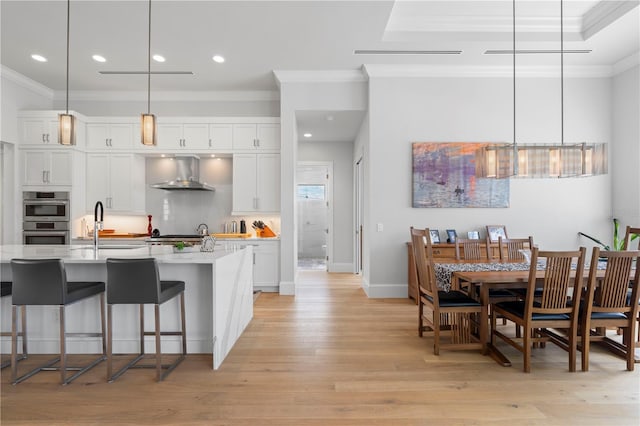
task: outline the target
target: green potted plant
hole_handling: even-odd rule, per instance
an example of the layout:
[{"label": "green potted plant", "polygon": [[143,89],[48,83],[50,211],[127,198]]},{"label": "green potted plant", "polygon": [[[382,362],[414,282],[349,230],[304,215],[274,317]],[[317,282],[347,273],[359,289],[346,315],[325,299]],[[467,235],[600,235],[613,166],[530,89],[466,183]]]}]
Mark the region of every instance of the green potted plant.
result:
[{"label": "green potted plant", "polygon": [[[613,220],[614,225],[613,242],[613,248],[605,244],[599,240],[593,237],[582,232],[578,232],[578,234],[587,238],[599,245],[605,250],[609,251],[613,250],[615,251],[619,251],[623,250],[624,243],[624,239],[619,237],[619,220],[615,218]],[[636,239],[640,236],[637,234],[632,234],[631,241]]]}]

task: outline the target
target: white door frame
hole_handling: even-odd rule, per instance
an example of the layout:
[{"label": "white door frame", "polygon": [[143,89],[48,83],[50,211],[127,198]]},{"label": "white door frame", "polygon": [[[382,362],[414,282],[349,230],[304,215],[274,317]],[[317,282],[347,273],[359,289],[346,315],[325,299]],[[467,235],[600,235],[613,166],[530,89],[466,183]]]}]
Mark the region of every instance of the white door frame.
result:
[{"label": "white door frame", "polygon": [[[312,167],[316,166],[321,167],[326,167],[327,171],[327,208],[327,237],[326,241],[327,247],[326,253],[327,259],[326,263],[328,272],[332,272],[332,264],[334,263],[333,256],[333,231],[334,227],[333,218],[333,161],[297,161],[297,167]],[[296,186],[301,183],[296,180]]]}]

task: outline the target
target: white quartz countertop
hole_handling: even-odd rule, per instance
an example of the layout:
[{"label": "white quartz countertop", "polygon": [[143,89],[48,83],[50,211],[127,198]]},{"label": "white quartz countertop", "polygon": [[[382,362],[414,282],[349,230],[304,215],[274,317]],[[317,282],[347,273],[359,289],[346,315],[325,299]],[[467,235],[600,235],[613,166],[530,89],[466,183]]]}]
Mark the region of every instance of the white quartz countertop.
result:
[{"label": "white quartz countertop", "polygon": [[229,242],[224,242],[215,245],[214,252],[199,252],[199,245],[179,252],[174,252],[173,246],[165,245],[107,245],[100,247],[96,252],[92,245],[4,245],[0,246],[0,262],[7,263],[14,258],[60,258],[69,263],[102,263],[108,258],[146,258],[151,257],[156,258],[159,263],[183,263],[187,264],[200,263],[212,263],[216,260],[245,248],[240,245]]}]

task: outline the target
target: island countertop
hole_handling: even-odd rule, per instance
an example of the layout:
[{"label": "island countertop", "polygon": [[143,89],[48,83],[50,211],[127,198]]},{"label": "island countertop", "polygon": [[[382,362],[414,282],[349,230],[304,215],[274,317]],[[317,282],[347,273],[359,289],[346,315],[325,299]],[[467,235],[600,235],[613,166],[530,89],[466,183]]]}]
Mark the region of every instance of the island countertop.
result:
[{"label": "island countertop", "polygon": [[[174,246],[160,245],[105,245],[96,250],[90,245],[0,245],[0,277],[5,281],[11,281],[12,275],[10,260],[16,258],[31,259],[58,258],[63,260],[68,279],[72,281],[107,281],[106,258],[156,258],[161,279],[185,281],[185,300],[187,347],[187,353],[212,353],[212,368],[218,368],[253,317],[253,247],[232,242],[216,243],[213,252],[200,252],[197,245],[183,251],[174,251]],[[29,309],[29,353],[56,353],[58,335],[56,311],[44,306]],[[137,353],[139,344],[138,307],[134,305],[117,306],[119,319],[113,325],[114,340],[113,345],[115,353]],[[90,324],[98,319],[95,314],[99,309],[99,300],[95,298],[86,302],[75,304],[65,316],[69,324]],[[70,353],[100,353],[101,341],[98,337],[69,342]],[[163,306],[163,320],[177,329],[179,317],[178,303],[169,302]],[[164,336],[163,341],[163,352],[180,353],[181,344],[177,336]],[[2,297],[0,311],[0,319],[3,324],[10,324],[11,297]],[[2,353],[10,353],[10,338],[2,336],[0,342]],[[154,353],[154,341],[147,335],[145,341],[146,352]],[[153,324],[152,309],[146,309],[145,314],[147,324]]]},{"label": "island countertop", "polygon": [[7,263],[14,258],[58,258],[62,259],[67,263],[103,263],[108,258],[135,258],[152,257],[157,259],[158,263],[197,263],[202,264],[213,263],[215,260],[242,249],[241,245],[230,242],[216,244],[213,252],[199,252],[199,246],[190,247],[182,251],[176,251],[173,246],[167,245],[109,245],[99,246],[98,251],[94,250],[93,245],[0,245],[0,262]]}]

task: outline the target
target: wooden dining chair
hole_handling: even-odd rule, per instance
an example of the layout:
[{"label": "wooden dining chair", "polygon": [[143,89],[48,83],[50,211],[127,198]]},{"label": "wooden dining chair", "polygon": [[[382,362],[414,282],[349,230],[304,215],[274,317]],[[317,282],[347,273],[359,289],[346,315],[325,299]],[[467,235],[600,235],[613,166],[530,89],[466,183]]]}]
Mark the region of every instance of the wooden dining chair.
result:
[{"label": "wooden dining chair", "polygon": [[[411,236],[417,270],[419,295],[419,336],[422,337],[425,331],[432,331],[434,338],[434,354],[439,355],[440,348],[455,349],[483,349],[483,345],[477,336],[478,324],[474,317],[479,317],[482,309],[480,303],[459,290],[443,291],[438,288],[435,276],[432,257],[427,256],[431,245],[429,229],[422,230],[411,227]],[[444,334],[449,334],[449,342],[440,342]]]},{"label": "wooden dining chair", "polygon": [[[578,288],[574,289],[579,295],[581,290],[586,249],[582,247],[577,251],[540,251],[533,247],[526,300],[495,303],[491,313],[491,343],[495,346],[495,338],[499,337],[507,343],[523,353],[523,371],[529,373],[531,368],[531,353],[533,343],[551,341],[569,352],[569,371],[576,371],[576,362],[580,297],[575,297],[572,302],[568,303],[569,290],[575,281]],[[523,328],[522,338],[514,338],[504,334],[496,329],[496,319],[499,314]],[[540,298],[536,297],[538,259],[546,259],[546,264],[540,290]],[[552,328],[568,330],[566,339],[562,339],[548,329]],[[575,264],[575,276],[572,268]]]},{"label": "wooden dining chair", "polygon": [[519,251],[527,249],[530,250],[533,248],[533,236],[528,236],[530,237],[517,239],[499,237],[498,240],[499,255],[501,261],[526,261],[525,256]]},{"label": "wooden dining chair", "polygon": [[456,260],[491,260],[490,249],[490,243],[488,239],[484,241],[477,239],[473,239],[457,238],[455,244]]},{"label": "wooden dining chair", "polygon": [[[638,242],[635,250],[640,250],[640,228],[636,227],[627,226],[623,243],[623,250],[629,250],[633,249],[633,240]],[[636,347],[640,347],[640,311],[637,320],[638,325],[637,328],[637,334]],[[629,297],[631,297],[631,287],[628,291]]]},{"label": "wooden dining chair", "polygon": [[[591,341],[605,341],[625,355],[628,371],[634,371],[635,334],[638,312],[638,306],[640,294],[640,270],[637,266],[634,273],[634,265],[640,265],[640,251],[602,251],[597,247],[593,248],[587,288],[583,303],[581,322],[582,354],[582,371],[589,371],[589,349]],[[621,344],[606,337],[606,332],[598,332],[597,329],[605,330],[609,327],[616,327],[623,330],[623,344]],[[603,280],[598,278],[598,262],[600,258],[606,259],[606,268]],[[631,295],[627,296],[630,279],[634,278]]]}]

